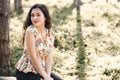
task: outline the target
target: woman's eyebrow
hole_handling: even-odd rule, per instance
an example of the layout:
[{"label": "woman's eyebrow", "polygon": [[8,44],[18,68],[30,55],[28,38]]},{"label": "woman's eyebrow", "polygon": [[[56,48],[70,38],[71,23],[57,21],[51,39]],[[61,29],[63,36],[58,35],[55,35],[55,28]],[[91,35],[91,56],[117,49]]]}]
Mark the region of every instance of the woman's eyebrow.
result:
[{"label": "woman's eyebrow", "polygon": [[42,14],[39,12],[35,13],[30,13],[33,14]]}]

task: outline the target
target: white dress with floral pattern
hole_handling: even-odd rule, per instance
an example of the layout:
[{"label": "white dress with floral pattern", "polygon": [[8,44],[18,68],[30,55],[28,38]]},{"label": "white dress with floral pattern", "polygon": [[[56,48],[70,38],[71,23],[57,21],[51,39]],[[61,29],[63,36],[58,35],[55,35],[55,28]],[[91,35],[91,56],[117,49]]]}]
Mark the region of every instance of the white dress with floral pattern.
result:
[{"label": "white dress with floral pattern", "polygon": [[[34,35],[35,39],[35,49],[37,53],[36,55],[39,61],[43,63],[43,67],[44,69],[44,65],[43,61],[44,61],[40,55],[43,54],[41,55],[45,56],[50,53],[52,49],[54,46],[54,35],[50,30],[49,32],[47,28],[46,31],[46,38],[44,41],[39,33],[38,33],[36,28],[32,25],[30,25],[27,29],[26,31],[29,31]],[[17,68],[20,72],[21,71],[25,73],[29,72],[33,72],[37,74],[37,72],[34,67],[34,65],[32,65],[31,60],[29,54],[27,50],[26,43],[26,39],[24,43],[24,48],[22,57],[20,59],[16,64],[15,67],[16,65],[16,70]]]}]

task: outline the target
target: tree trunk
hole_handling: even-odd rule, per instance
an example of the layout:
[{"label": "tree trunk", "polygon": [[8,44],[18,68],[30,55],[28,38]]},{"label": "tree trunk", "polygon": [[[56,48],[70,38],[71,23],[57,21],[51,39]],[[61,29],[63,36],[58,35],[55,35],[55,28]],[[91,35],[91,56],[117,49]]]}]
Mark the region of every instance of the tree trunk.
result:
[{"label": "tree trunk", "polygon": [[7,74],[9,74],[9,67],[11,66],[10,59],[10,54],[9,39],[9,30],[10,16],[10,0],[0,0],[0,75],[4,75],[4,73]]},{"label": "tree trunk", "polygon": [[74,0],[73,3],[73,5],[74,3],[78,11],[80,9],[80,5],[82,5],[82,1],[80,0]]},{"label": "tree trunk", "polygon": [[85,54],[84,49],[85,47],[84,46],[85,44],[83,40],[82,30],[81,21],[80,11],[80,7],[82,4],[81,0],[74,0],[74,4],[76,5],[77,14],[76,15],[77,29],[76,27],[77,35],[76,33],[78,44],[77,42],[78,46],[77,57],[76,56],[77,65],[76,69],[77,67],[77,72],[78,78],[75,80],[85,80]]},{"label": "tree trunk", "polygon": [[23,12],[22,4],[22,0],[14,0],[14,4],[15,10],[17,14],[22,14]]}]

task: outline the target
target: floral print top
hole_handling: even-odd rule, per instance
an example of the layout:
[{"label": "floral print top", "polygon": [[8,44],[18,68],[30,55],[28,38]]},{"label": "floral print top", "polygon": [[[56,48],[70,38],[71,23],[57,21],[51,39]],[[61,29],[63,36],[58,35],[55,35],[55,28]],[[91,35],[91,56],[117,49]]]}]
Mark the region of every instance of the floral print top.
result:
[{"label": "floral print top", "polygon": [[[42,59],[41,55],[45,56],[50,53],[52,49],[54,46],[54,35],[51,30],[50,33],[47,28],[46,31],[46,36],[45,40],[43,40],[41,34],[37,32],[37,29],[32,25],[30,25],[27,29],[26,31],[29,31],[34,35],[35,39],[35,49],[37,53],[36,55],[39,61],[43,63],[43,61],[44,63],[44,59]],[[16,70],[17,68],[20,72],[21,71],[25,73],[29,72],[33,72],[37,74],[37,72],[34,67],[34,65],[32,65],[30,57],[26,46],[26,39],[24,43],[24,48],[22,57],[20,59],[16,64],[15,67],[16,65]],[[45,65],[43,64],[43,68]]]}]

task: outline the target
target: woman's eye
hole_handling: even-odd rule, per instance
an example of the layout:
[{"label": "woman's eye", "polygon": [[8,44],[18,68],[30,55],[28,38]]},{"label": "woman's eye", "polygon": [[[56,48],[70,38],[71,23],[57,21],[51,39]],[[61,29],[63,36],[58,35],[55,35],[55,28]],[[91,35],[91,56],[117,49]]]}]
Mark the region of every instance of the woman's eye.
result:
[{"label": "woman's eye", "polygon": [[31,15],[31,17],[34,17],[34,15]]},{"label": "woman's eye", "polygon": [[38,14],[31,14],[31,17],[36,17],[34,16],[39,17],[42,15]]},{"label": "woman's eye", "polygon": [[35,15],[38,16],[42,16],[39,14]]}]

